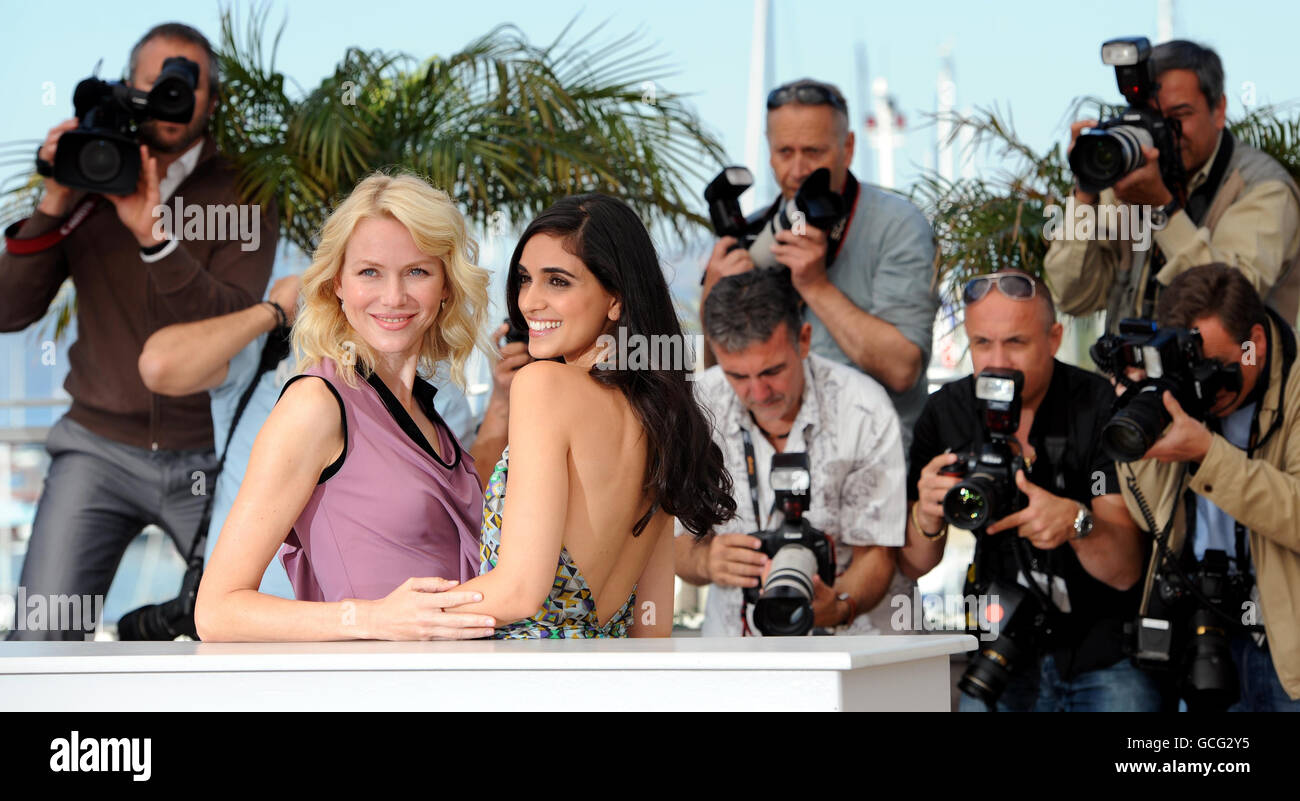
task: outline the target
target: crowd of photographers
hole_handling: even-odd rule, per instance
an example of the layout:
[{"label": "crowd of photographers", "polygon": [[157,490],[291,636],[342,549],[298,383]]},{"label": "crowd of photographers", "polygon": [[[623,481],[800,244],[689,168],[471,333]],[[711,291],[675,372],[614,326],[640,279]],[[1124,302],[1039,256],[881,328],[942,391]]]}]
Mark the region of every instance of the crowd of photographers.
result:
[{"label": "crowd of photographers", "polygon": [[[1043,279],[1012,270],[975,278],[962,287],[964,326],[975,373],[928,394],[926,374],[938,301],[934,234],[922,213],[906,199],[860,182],[849,171],[855,144],[845,97],[831,84],[806,79],[775,88],[767,100],[767,134],[779,198],[749,218],[737,200],[754,180],[744,167],[726,168],[704,191],[718,239],[703,270],[701,323],[715,364],[695,384],[732,478],[738,514],[724,532],[675,539],[678,576],[710,588],[703,622],[706,636],[897,633],[892,599],[912,598],[916,581],[941,561],[950,527],[971,530],[977,543],[964,594],[992,600],[969,623],[982,640],[960,682],[963,709],[1053,710],[1300,709],[1300,435],[1300,381],[1293,379],[1300,284],[1300,193],[1283,166],[1226,131],[1222,67],[1215,52],[1189,42],[1114,41],[1102,49],[1130,106],[1116,118],[1073,126],[1074,204],[1141,214],[1156,229],[1153,249],[1103,225],[1051,243]],[[9,228],[0,264],[0,331],[19,330],[42,317],[65,277],[77,284],[79,325],[67,386],[74,403],[46,443],[52,460],[20,581],[29,593],[104,595],[130,538],[151,522],[166,530],[190,565],[180,598],[127,615],[118,626],[123,638],[193,636],[193,591],[260,427],[289,371],[287,337],[299,293],[294,276],[266,289],[276,242],[275,209],[265,209],[259,246],[158,236],[152,210],[179,193],[199,204],[237,203],[233,170],[206,133],[219,86],[214,51],[199,31],[173,22],[150,30],[132,50],[127,84],[85,83],[77,92],[77,118],[54,128],[36,155],[46,189],[34,216]],[[524,343],[503,344],[487,412],[476,426],[460,393],[440,382],[439,411],[489,465],[505,444],[510,376],[529,359]],[[1091,349],[1099,374],[1059,362],[1059,310],[1075,315],[1106,309],[1108,333]],[[194,475],[219,476],[216,501],[190,490]],[[287,595],[287,581],[274,561],[261,589]],[[18,631],[12,637],[77,636],[81,633]]]}]

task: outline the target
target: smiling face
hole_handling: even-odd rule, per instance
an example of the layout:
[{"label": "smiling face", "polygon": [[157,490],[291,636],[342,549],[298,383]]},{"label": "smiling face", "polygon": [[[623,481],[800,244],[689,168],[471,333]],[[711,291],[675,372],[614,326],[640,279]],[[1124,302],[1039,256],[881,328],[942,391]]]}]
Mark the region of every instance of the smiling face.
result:
[{"label": "smiling face", "polygon": [[766,430],[782,431],[781,422],[793,423],[801,403],[804,386],[803,362],[810,350],[811,326],[806,323],[801,327],[797,341],[792,340],[786,322],[778,324],[767,341],[753,344],[736,352],[728,352],[714,344],[715,356],[729,384],[745,408],[752,413],[758,424]]},{"label": "smiling face", "polygon": [[565,248],[563,238],[539,232],[526,241],[517,268],[518,291],[517,304],[527,323],[529,352],[535,360],[562,357],[569,362],[575,361],[592,348],[601,334],[606,333],[621,314],[621,303],[608,292],[580,259]]},{"label": "smiling face", "polygon": [[1182,133],[1181,144],[1181,153],[1183,164],[1189,175],[1200,169],[1209,160],[1217,143],[1220,131],[1224,128],[1226,111],[1226,96],[1221,96],[1216,108],[1211,109],[1194,72],[1186,69],[1171,69],[1161,74],[1158,79],[1160,84],[1158,92],[1159,107],[1167,117],[1180,121]]},{"label": "smiling face", "polygon": [[442,261],[419,250],[406,226],[391,217],[366,218],[357,223],[348,242],[342,267],[335,279],[335,294],[344,303],[344,312],[350,324],[375,352],[405,357],[419,353],[424,336],[438,316],[440,305],[450,294]]},{"label": "smiling face", "polygon": [[130,83],[135,88],[148,91],[156,81],[167,58],[181,56],[199,65],[199,76],[195,91],[195,105],[189,124],[174,123],[151,120],[141,124],[141,141],[157,153],[179,153],[185,150],[205,132],[217,99],[210,97],[209,80],[209,60],[203,48],[191,42],[163,37],[154,37],[141,47]]}]

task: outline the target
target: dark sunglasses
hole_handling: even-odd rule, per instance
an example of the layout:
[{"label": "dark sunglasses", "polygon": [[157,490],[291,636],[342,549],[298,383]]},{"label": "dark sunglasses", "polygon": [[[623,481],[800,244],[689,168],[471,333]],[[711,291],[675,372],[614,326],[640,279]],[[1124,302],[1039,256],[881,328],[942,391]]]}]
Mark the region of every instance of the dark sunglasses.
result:
[{"label": "dark sunglasses", "polygon": [[847,113],[847,106],[845,101],[839,93],[824,85],[805,83],[796,83],[779,87],[773,90],[768,96],[766,106],[768,110],[773,110],[796,100],[801,104],[808,105],[828,105],[837,110]]},{"label": "dark sunglasses", "polygon": [[1027,276],[1016,274],[1003,274],[995,273],[990,275],[980,276],[972,279],[965,284],[963,291],[963,300],[968,305],[977,301],[984,297],[992,286],[996,285],[1002,294],[1012,299],[1019,300],[1028,300],[1034,298],[1036,294],[1035,282]]}]

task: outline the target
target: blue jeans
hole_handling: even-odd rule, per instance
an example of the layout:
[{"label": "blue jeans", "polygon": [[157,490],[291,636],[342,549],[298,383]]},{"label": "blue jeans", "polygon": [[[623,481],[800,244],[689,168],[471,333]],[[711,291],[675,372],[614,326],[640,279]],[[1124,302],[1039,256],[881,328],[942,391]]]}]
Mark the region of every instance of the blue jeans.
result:
[{"label": "blue jeans", "polygon": [[[1040,657],[1035,665],[1028,665],[1013,675],[997,704],[997,711],[1076,712],[1129,711],[1159,711],[1161,699],[1158,685],[1147,673],[1137,668],[1126,657],[1112,666],[1079,673],[1070,681],[1062,679],[1056,668],[1053,656],[1047,654]],[[959,712],[986,711],[984,703],[963,693],[959,701]]]},{"label": "blue jeans", "polygon": [[1247,635],[1234,635],[1230,643],[1230,649],[1239,677],[1241,697],[1239,701],[1228,709],[1229,712],[1300,711],[1300,700],[1292,700],[1283,688],[1278,677],[1267,645],[1262,648],[1256,645],[1253,639]]}]

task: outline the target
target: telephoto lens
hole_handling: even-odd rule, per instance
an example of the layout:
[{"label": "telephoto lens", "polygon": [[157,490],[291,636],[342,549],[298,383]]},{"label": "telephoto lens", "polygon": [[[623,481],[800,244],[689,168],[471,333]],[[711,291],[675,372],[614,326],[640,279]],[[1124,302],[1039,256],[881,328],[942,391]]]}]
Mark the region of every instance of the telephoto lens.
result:
[{"label": "telephoto lens", "polygon": [[1155,146],[1150,131],[1136,125],[1116,125],[1105,128],[1094,128],[1079,135],[1069,157],[1069,162],[1082,190],[1096,192],[1114,185],[1118,180],[1144,163],[1142,148]]},{"label": "telephoto lens", "polygon": [[1148,383],[1130,391],[1134,392],[1133,398],[1104,425],[1101,434],[1103,450],[1112,459],[1119,462],[1131,462],[1142,458],[1160,436],[1172,419],[1165,407],[1162,398],[1164,390],[1172,388],[1162,383]]},{"label": "telephoto lens", "polygon": [[813,596],[813,577],[818,571],[817,557],[812,550],[802,545],[792,544],[780,548],[772,559],[771,566],[760,596],[753,606],[754,624],[767,636],[803,636],[813,628],[812,600]]}]

